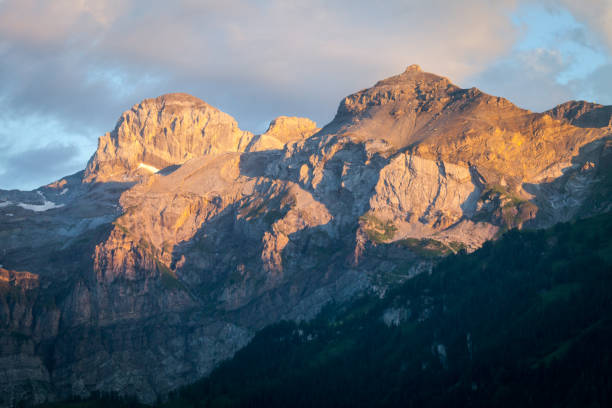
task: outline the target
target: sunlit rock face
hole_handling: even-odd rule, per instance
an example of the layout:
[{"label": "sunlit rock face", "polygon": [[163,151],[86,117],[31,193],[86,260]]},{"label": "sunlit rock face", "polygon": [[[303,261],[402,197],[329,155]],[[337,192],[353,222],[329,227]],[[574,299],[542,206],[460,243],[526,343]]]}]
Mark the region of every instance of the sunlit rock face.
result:
[{"label": "sunlit rock face", "polygon": [[315,122],[307,118],[289,117],[281,116],[271,122],[268,129],[264,134],[256,136],[247,149],[249,152],[257,151],[278,149],[282,149],[285,144],[296,141],[308,138],[320,130],[317,126]]},{"label": "sunlit rock face", "polygon": [[307,118],[290,117],[280,116],[271,122],[268,129],[265,133],[265,135],[277,138],[280,141],[285,144],[291,141],[304,139],[310,137],[319,130],[315,122]]},{"label": "sunlit rock face", "polygon": [[0,191],[0,406],[24,399],[32,402],[102,391],[135,394],[146,403],[202,376],[249,341],[255,331],[280,319],[311,319],[328,301],[340,302],[369,289],[383,295],[390,286],[430,269],[438,258],[461,249],[473,250],[508,228],[543,226],[612,209],[610,185],[612,149],[609,107],[572,101],[544,113],[534,113],[474,89],[460,89],[448,80],[411,66],[403,73],[343,99],[333,121],[321,129],[306,118],[278,117],[261,136],[240,130],[232,117],[187,94],[172,94],[146,100],[124,113],[113,131],[101,137],[98,148],[85,170],[32,192]]},{"label": "sunlit rock face", "polygon": [[[486,94],[475,88],[462,89],[454,85],[446,78],[423,72],[414,64],[401,74],[378,82],[374,87],[360,91],[345,98],[341,103],[335,118],[320,133],[365,146],[369,156],[385,158],[385,165],[377,174],[378,178],[374,191],[369,200],[369,214],[383,222],[391,221],[397,230],[393,235],[395,239],[405,237],[432,237],[442,241],[457,240],[475,248],[505,228],[527,225],[539,226],[569,219],[577,215],[588,201],[581,191],[590,183],[600,183],[593,191],[601,191],[608,161],[611,109],[600,105],[577,102],[569,102],[544,113],[536,113],[516,107],[506,99]],[[584,167],[585,163],[598,161],[598,165]],[[547,185],[557,179],[555,189]]]},{"label": "sunlit rock face", "polygon": [[133,173],[143,168],[143,165],[161,169],[171,165],[181,164],[192,158],[212,154],[243,151],[254,136],[248,132],[240,130],[235,120],[230,116],[207,104],[201,100],[190,95],[177,93],[145,100],[123,113],[114,130],[99,139],[98,149],[88,164],[85,174],[84,181],[123,181],[133,178]]},{"label": "sunlit rock face", "polygon": [[598,104],[581,101],[569,101],[558,106],[546,112],[552,117],[558,119],[564,119],[577,126],[592,128],[612,127],[612,106],[605,106]]}]

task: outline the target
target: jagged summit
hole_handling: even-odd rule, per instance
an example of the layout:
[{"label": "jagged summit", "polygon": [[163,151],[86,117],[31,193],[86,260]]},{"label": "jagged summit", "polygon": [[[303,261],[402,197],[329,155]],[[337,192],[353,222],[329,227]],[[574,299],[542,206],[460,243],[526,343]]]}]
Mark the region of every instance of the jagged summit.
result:
[{"label": "jagged summit", "polygon": [[[487,94],[476,88],[463,89],[453,84],[446,78],[420,70],[419,66],[411,65],[401,74],[379,81],[373,86],[348,96],[340,104],[336,117],[323,131],[329,134],[343,135],[358,143],[370,140],[383,141],[383,150],[393,152],[404,149],[409,149],[428,159],[443,160],[465,166],[477,165],[489,174],[491,182],[500,181],[499,174],[505,174],[505,180],[515,187],[525,180],[535,177],[545,169],[569,161],[573,153],[566,148],[570,145],[580,145],[594,138],[594,134],[578,130],[577,126],[583,127],[607,125],[612,115],[603,107],[570,103],[545,113],[535,113],[518,107],[506,99]],[[517,167],[510,163],[524,163]]]},{"label": "jagged summit", "polygon": [[447,78],[422,71],[417,65],[411,65],[402,73],[379,81],[373,86],[348,96],[342,100],[335,118],[326,130],[351,135],[357,141],[372,139],[381,139],[396,149],[401,149],[427,140],[436,135],[441,135],[440,126],[452,125],[455,129],[448,129],[447,133],[461,133],[460,126],[467,121],[469,126],[503,116],[516,116],[528,113],[504,99],[488,95],[475,88],[463,89],[455,85]]},{"label": "jagged summit", "polygon": [[414,64],[407,67],[405,71],[400,74],[392,76],[377,82],[373,88],[388,86],[395,86],[400,87],[407,92],[418,89],[445,88],[449,85],[451,85],[455,88],[459,88],[454,85],[452,85],[449,79],[429,72],[424,72],[418,65]]},{"label": "jagged summit", "polygon": [[318,131],[316,123],[306,118],[281,116],[272,121],[266,133],[256,136],[249,132],[241,130],[234,118],[200,99],[185,93],[170,93],[154,98],[145,99],[122,114],[114,130],[101,137],[97,151],[90,160],[85,172],[84,181],[132,181],[143,175],[154,173],[168,166],[180,164],[197,157],[224,153],[282,149],[286,143],[306,138]]},{"label": "jagged summit", "polygon": [[154,106],[160,110],[172,110],[176,111],[184,109],[208,109],[219,110],[204,101],[190,94],[177,92],[179,93],[167,93],[154,98],[148,98],[135,105],[135,107],[150,106]]},{"label": "jagged summit", "polygon": [[305,139],[311,136],[320,130],[317,126],[315,122],[307,118],[282,116],[279,116],[270,123],[266,132],[255,137],[247,149],[247,151],[257,151],[281,149],[288,143]]},{"label": "jagged summit", "polygon": [[253,137],[252,133],[241,130],[233,117],[213,107],[196,97],[183,93],[172,93],[144,100],[122,114],[114,130],[100,138],[98,148],[88,164],[85,174],[84,181],[123,181],[134,178],[135,172],[154,171],[171,165],[183,163],[188,160],[205,154],[244,151]]},{"label": "jagged summit", "polygon": [[316,122],[313,121],[307,118],[297,117],[279,116],[271,122],[265,134],[273,136],[282,141],[287,141],[295,139],[302,139],[310,136],[318,130]]},{"label": "jagged summit", "polygon": [[422,70],[420,66],[416,64],[411,64],[406,68],[404,72],[421,72]]},{"label": "jagged summit", "polygon": [[440,110],[445,102],[449,102],[451,97],[461,90],[446,78],[431,73],[423,72],[418,65],[411,65],[402,73],[379,81],[373,86],[350,95],[342,100],[334,121],[337,125],[343,122],[344,125],[365,119],[373,118],[377,121],[388,122],[384,116],[378,115],[382,110],[394,120],[400,119],[404,116],[412,116],[423,111],[429,112]]},{"label": "jagged summit", "polygon": [[211,106],[199,98],[187,93],[179,92],[174,93],[170,93],[159,95],[158,97],[145,99],[140,103],[145,103],[150,101],[154,101],[166,104],[182,104],[195,106],[198,105],[204,105]]},{"label": "jagged summit", "polygon": [[201,104],[207,104],[203,100],[190,94],[181,92],[177,92],[173,93],[169,93],[161,95],[155,98],[146,99],[143,101],[153,100],[160,101],[166,103],[182,103],[198,105]]},{"label": "jagged summit", "polygon": [[556,119],[564,119],[577,126],[597,128],[608,127],[612,127],[612,106],[606,106],[599,104],[583,101],[569,101],[555,107],[551,110],[544,112]]}]

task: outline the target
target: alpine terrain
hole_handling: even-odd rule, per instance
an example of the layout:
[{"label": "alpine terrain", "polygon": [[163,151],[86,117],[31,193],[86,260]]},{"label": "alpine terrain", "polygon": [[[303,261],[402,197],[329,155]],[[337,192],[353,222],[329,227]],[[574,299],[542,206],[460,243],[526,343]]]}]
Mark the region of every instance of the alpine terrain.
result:
[{"label": "alpine terrain", "polygon": [[[100,137],[97,149],[84,170],[32,191],[0,191],[0,406],[41,403],[101,393],[136,396],[143,403],[154,403],[178,388],[198,380],[248,344],[258,330],[281,321],[310,321],[329,305],[348,305],[363,293],[385,300],[401,285],[417,285],[441,264],[450,269],[449,260],[467,256],[512,229],[554,231],[554,225],[603,214],[612,210],[612,107],[572,100],[540,114],[522,109],[503,98],[491,96],[475,88],[463,89],[412,64],[404,72],[342,99],[335,118],[322,128],[307,118],[278,117],[261,136],[240,129],[234,118],[188,94],[169,94],[140,102],[122,114],[113,130]],[[385,328],[409,320],[406,309],[387,302]],[[496,259],[488,255],[485,261],[461,261],[466,268],[487,269]],[[434,360],[446,367],[446,348],[432,345]],[[453,291],[448,306],[459,308],[460,297]],[[442,305],[442,288],[430,296]],[[526,248],[509,246],[519,258]],[[549,232],[538,236],[544,240],[557,239]],[[421,311],[419,323],[430,317]]]}]

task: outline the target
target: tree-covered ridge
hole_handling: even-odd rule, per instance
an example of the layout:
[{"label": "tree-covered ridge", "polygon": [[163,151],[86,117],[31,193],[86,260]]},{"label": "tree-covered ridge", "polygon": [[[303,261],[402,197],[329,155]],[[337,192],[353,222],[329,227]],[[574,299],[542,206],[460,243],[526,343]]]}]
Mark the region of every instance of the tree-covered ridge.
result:
[{"label": "tree-covered ridge", "polygon": [[442,260],[431,273],[418,276],[381,298],[374,295],[362,297],[349,304],[330,306],[313,321],[301,323],[285,322],[268,327],[257,334],[250,344],[220,366],[208,377],[175,393],[163,407],[384,407],[399,406],[432,407],[467,406],[473,407],[510,406],[604,407],[612,405],[612,213],[593,218],[557,225],[551,229],[538,231],[510,231],[471,254],[461,251]]}]

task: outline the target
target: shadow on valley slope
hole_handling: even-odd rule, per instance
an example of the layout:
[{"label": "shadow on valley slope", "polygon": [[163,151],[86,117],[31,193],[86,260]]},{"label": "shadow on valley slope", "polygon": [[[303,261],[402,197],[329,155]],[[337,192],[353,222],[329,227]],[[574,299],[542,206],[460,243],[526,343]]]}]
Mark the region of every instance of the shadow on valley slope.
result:
[{"label": "shadow on valley slope", "polygon": [[577,155],[572,158],[571,163],[561,170],[562,174],[551,180],[545,180],[540,184],[528,183],[523,185],[524,190],[533,195],[532,201],[537,207],[537,215],[525,223],[525,227],[532,228],[548,227],[559,221],[567,221],[579,215],[585,217],[610,210],[611,206],[609,200],[612,194],[612,136],[608,136],[587,144],[581,147]]}]

